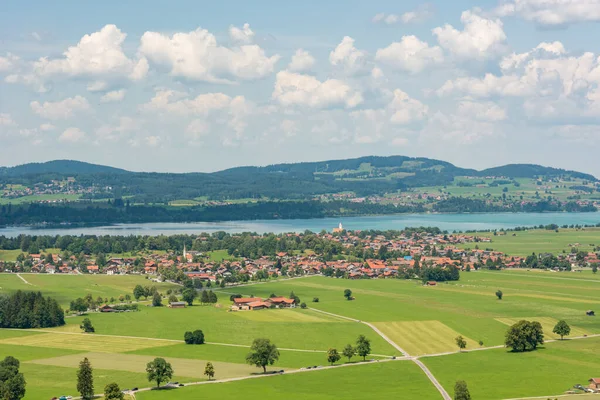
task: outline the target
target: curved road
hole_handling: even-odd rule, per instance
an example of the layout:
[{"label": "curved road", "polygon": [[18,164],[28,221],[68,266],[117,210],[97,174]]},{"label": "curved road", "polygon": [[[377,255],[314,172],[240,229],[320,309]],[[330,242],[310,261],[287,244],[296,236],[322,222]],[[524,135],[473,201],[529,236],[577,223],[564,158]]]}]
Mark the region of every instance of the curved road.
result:
[{"label": "curved road", "polygon": [[326,314],[332,316],[364,324],[368,326],[387,342],[393,347],[400,352],[408,359],[412,360],[416,364],[417,364],[426,375],[431,382],[441,394],[444,400],[452,400],[451,396],[448,393],[431,372],[417,357],[413,357],[409,355],[406,351],[399,346],[388,337],[380,330],[374,325],[368,322],[358,320],[340,315],[327,312],[313,308],[309,309]]}]

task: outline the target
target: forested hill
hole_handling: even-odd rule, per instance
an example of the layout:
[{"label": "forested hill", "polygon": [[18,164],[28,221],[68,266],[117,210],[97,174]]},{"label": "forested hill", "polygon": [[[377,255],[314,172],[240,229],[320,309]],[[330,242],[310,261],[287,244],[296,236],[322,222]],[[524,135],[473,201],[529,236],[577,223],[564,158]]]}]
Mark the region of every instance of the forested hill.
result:
[{"label": "forested hill", "polygon": [[19,177],[27,175],[41,175],[46,174],[67,175],[71,176],[85,174],[108,173],[128,173],[128,171],[112,167],[93,164],[79,161],[67,160],[57,160],[41,163],[31,163],[20,165],[13,167],[0,167],[0,177]]},{"label": "forested hill", "polygon": [[318,195],[345,192],[352,192],[359,196],[380,195],[410,188],[438,186],[442,187],[452,183],[456,177],[493,177],[510,179],[539,177],[546,180],[556,178],[574,178],[597,182],[596,177],[578,172],[527,164],[513,164],[480,171],[457,167],[450,163],[434,159],[399,156],[380,157],[370,156],[352,159],[282,164],[259,167],[238,167],[212,173],[152,173],[132,172],[121,169],[75,161],[66,160],[27,164],[9,168],[0,168],[0,185],[23,185],[29,187],[41,183],[73,177],[77,185],[85,187],[110,188],[111,193],[100,193],[95,190],[92,198],[114,198],[126,195],[135,202],[167,202],[180,199],[193,199],[202,198],[210,200],[253,199],[269,199],[302,200]]}]

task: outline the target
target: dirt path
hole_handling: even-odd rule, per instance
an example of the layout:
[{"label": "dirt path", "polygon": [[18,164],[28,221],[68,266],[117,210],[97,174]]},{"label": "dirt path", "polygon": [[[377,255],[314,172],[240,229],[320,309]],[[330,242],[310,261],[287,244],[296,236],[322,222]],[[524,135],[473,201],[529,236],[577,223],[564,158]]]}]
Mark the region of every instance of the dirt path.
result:
[{"label": "dirt path", "polygon": [[17,275],[16,273],[17,277],[19,277],[25,284],[34,286],[36,285],[33,285],[24,278],[20,275],[22,274],[17,273]]}]

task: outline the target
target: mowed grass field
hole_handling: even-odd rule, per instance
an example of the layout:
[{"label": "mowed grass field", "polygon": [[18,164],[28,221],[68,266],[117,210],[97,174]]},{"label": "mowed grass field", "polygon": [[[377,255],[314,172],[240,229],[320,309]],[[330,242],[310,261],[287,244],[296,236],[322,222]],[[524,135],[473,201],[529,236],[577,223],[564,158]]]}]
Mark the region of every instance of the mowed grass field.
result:
[{"label": "mowed grass field", "polygon": [[574,244],[577,249],[587,252],[593,250],[595,246],[600,246],[600,228],[566,229],[559,228],[557,232],[553,230],[536,229],[516,232],[507,232],[506,235],[498,235],[494,236],[493,233],[481,233],[471,234],[474,236],[493,238],[491,243],[468,243],[460,245],[459,247],[473,249],[477,244],[481,249],[488,248],[511,255],[520,256],[525,256],[530,255],[533,251],[537,254],[546,252],[556,254],[571,251]]},{"label": "mowed grass field", "polygon": [[140,392],[135,397],[140,400],[187,400],[207,398],[208,399],[238,399],[253,400],[276,399],[299,400],[325,400],[350,399],[355,400],[388,399],[412,399],[435,400],[440,398],[439,394],[430,382],[416,365],[407,361],[395,361],[382,363],[373,363],[349,367],[340,367],[318,371],[297,373],[258,379],[250,379],[237,382],[192,386],[169,391],[158,391]]},{"label": "mowed grass field", "polygon": [[[600,337],[550,342],[536,352],[515,355],[504,349],[489,349],[458,354],[455,339],[460,334],[467,340],[467,350],[485,347],[502,345],[509,324],[524,319],[541,321],[547,339],[556,339],[551,330],[557,321],[564,318],[571,326],[573,336],[600,334],[600,320],[585,315],[586,310],[600,308],[600,277],[588,271],[579,273],[506,270],[462,273],[460,281],[426,288],[417,282],[392,279],[355,281],[317,276],[218,289],[218,306],[195,305],[184,309],[156,308],[143,305],[138,313],[88,313],[96,334],[83,334],[78,327],[84,317],[69,317],[64,327],[30,331],[0,330],[0,354],[13,355],[21,360],[28,384],[27,399],[47,398],[64,394],[75,395],[75,376],[78,363],[84,357],[90,358],[98,376],[97,389],[112,380],[124,387],[152,387],[145,378],[145,364],[155,357],[164,357],[175,369],[175,380],[182,382],[205,382],[204,366],[208,360],[215,365],[217,379],[244,378],[256,375],[260,370],[244,363],[250,345],[255,338],[269,338],[281,349],[280,359],[270,370],[286,370],[284,375],[217,384],[200,384],[169,391],[139,392],[137,399],[237,398],[243,394],[244,398],[332,399],[342,397],[357,399],[396,397],[411,399],[439,398],[439,394],[416,365],[408,360],[386,361],[400,353],[363,322],[370,322],[411,355],[420,357],[451,394],[456,379],[466,379],[474,399],[494,399],[558,395],[577,383],[583,383],[600,372]],[[91,290],[103,297],[129,293],[137,283],[151,283],[140,276],[96,276],[22,275],[34,285],[26,285],[15,275],[0,274],[2,293],[22,289],[37,290],[69,301]],[[371,339],[373,359],[385,361],[295,373],[304,366],[327,366],[326,353],[331,346],[340,350],[362,334]],[[229,312],[230,295],[238,293],[247,296],[268,297],[271,293],[287,296],[293,290],[310,308]],[[203,329],[208,344],[193,346],[183,344],[183,332],[196,329]],[[348,287],[356,300],[347,301],[342,294]],[[503,300],[497,300],[495,293],[499,288],[504,294]],[[160,291],[172,286],[159,286]]]},{"label": "mowed grass field", "polygon": [[158,290],[163,292],[170,288],[177,288],[178,286],[168,283],[155,283],[140,275],[125,275],[119,276],[97,275],[29,274],[20,274],[30,284],[27,284],[15,274],[1,273],[0,278],[0,294],[13,292],[17,290],[32,291],[40,291],[45,295],[57,299],[63,307],[68,308],[69,303],[79,297],[83,297],[89,293],[96,299],[97,297],[108,298],[129,294],[133,297],[132,292],[134,287],[138,284],[145,286],[157,286]]}]

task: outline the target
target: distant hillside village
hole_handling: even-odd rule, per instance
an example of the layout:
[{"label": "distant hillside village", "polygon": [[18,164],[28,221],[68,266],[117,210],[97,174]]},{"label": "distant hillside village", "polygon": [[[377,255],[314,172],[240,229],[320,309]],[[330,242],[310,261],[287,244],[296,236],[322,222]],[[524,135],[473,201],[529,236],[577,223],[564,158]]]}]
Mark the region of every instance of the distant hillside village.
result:
[{"label": "distant hillside village", "polygon": [[[147,238],[139,237],[121,238],[130,241],[147,239],[156,248],[161,239],[167,247],[170,239],[176,247],[178,238],[184,242],[182,251],[156,251],[129,257],[108,257],[103,254],[72,254],[67,250],[61,253],[44,252],[19,254],[16,262],[0,262],[0,271],[58,274],[145,274],[156,279],[167,280],[181,283],[187,279],[193,280],[197,287],[218,285],[222,287],[251,281],[319,274],[338,278],[359,279],[401,278],[406,279],[420,278],[425,282],[459,280],[459,271],[486,269],[496,270],[507,268],[540,268],[562,271],[585,266],[597,266],[599,260],[596,253],[580,251],[555,255],[543,254],[518,257],[482,248],[492,240],[488,237],[444,233],[435,228],[408,229],[404,231],[346,231],[341,225],[330,233],[291,233],[279,235],[265,235],[247,234],[231,235],[220,232],[210,235]],[[82,240],[86,247],[95,246],[92,240],[114,240],[113,247],[121,246],[118,237],[70,237],[73,241]],[[210,254],[217,251],[225,255],[222,261],[210,260]],[[209,251],[188,250],[188,240],[194,248],[213,248]],[[58,237],[57,241],[68,241],[67,237]],[[282,247],[297,247],[283,252]],[[72,242],[70,248],[79,242]]]}]

